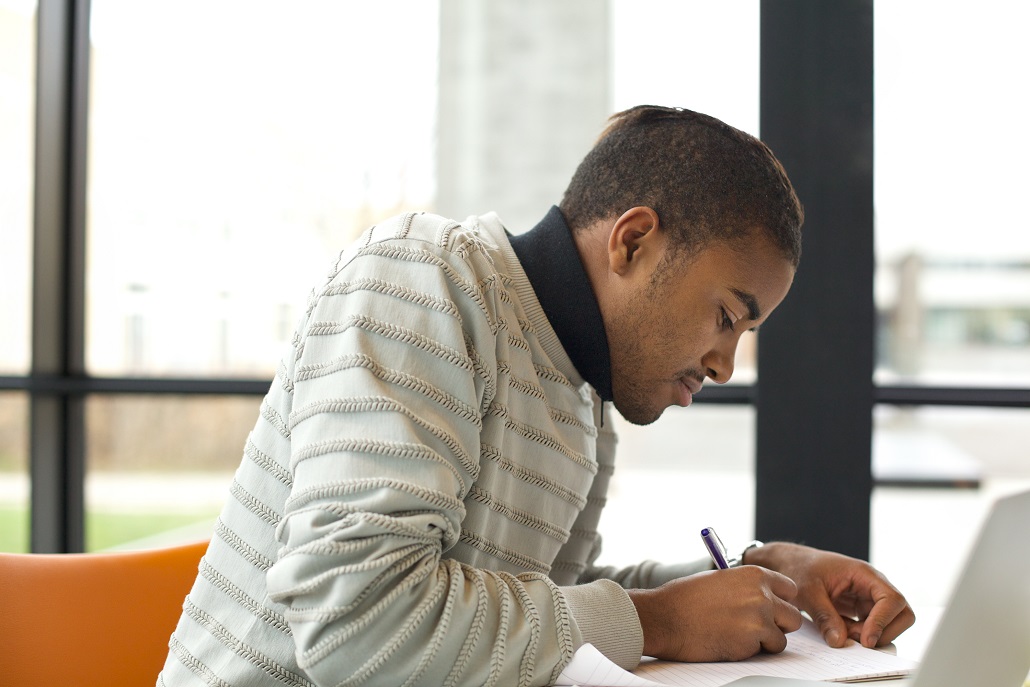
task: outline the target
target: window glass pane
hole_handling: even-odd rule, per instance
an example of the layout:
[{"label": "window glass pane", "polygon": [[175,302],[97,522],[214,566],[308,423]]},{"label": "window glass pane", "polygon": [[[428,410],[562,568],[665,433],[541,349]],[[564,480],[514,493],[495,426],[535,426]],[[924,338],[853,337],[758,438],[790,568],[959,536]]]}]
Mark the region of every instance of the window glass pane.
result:
[{"label": "window glass pane", "polygon": [[[906,408],[878,407],[874,415],[873,467],[877,482],[893,485],[875,487],[872,502],[872,524],[871,558],[906,595],[914,607],[943,605],[990,504],[996,497],[1030,488],[1030,461],[1027,454],[1026,431],[1030,424],[1030,409],[936,408]],[[951,484],[963,485],[967,488],[937,486]]]},{"label": "window glass pane", "polygon": [[246,437],[257,419],[260,397],[102,396],[87,400],[86,550],[97,550],[120,546],[141,547],[149,544],[197,539],[209,536],[243,452]]},{"label": "window glass pane", "polygon": [[18,393],[0,393],[0,551],[11,552],[27,552],[29,548],[29,482],[27,452],[28,404],[26,395]]},{"label": "window glass pane", "polygon": [[[730,3],[714,3],[703,0],[611,0],[613,94],[615,111],[642,104],[650,104],[682,107],[712,115],[739,129],[758,136],[759,116],[759,1],[753,0]],[[646,49],[641,49],[641,36],[646,36]]]},{"label": "window glass pane", "polygon": [[0,0],[0,247],[0,320],[3,324],[3,343],[0,347],[0,374],[24,374],[28,369],[30,338],[29,298],[31,278],[31,248],[32,182],[35,49],[35,2],[23,0]]},{"label": "window glass pane", "polygon": [[[754,408],[699,404],[687,408],[669,408],[658,421],[645,427],[631,425],[613,412],[610,420],[619,435],[617,463],[601,525],[604,536],[603,564],[631,564],[647,558],[673,562],[708,557],[698,534],[704,526],[714,526],[730,547],[754,538]],[[641,104],[679,106],[713,115],[740,129],[758,135],[759,111],[759,3],[755,0],[740,3],[672,2],[665,0],[611,0],[613,112]],[[738,346],[733,382],[754,382],[757,337],[748,332]],[[642,512],[655,527],[638,527]],[[640,49],[641,35],[647,35],[647,49]]]},{"label": "window glass pane", "polygon": [[369,223],[410,208],[425,209],[432,201],[437,32],[437,3],[420,1],[267,3],[190,1],[164,5],[123,0],[94,0],[92,7],[92,64],[90,130],[87,365],[96,374],[221,375],[262,376],[271,375],[304,305],[305,295],[328,270],[331,257]]},{"label": "window glass pane", "polygon": [[931,0],[911,0],[907,2],[878,2],[875,14],[875,186],[877,263],[876,296],[880,323],[877,377],[880,382],[903,381],[939,384],[1030,386],[1030,239],[1023,199],[1030,182],[1030,139],[1020,133],[1025,127],[1024,89],[1012,86],[1025,81],[1030,52],[1024,29],[1030,21],[1030,4],[992,0],[976,5],[976,13],[947,11]]},{"label": "window glass pane", "polygon": [[[714,3],[703,0],[611,0],[612,68],[614,112],[642,104],[651,104],[683,107],[718,117],[727,123],[754,135],[759,135],[759,0],[728,3]],[[756,337],[750,333],[742,337],[737,353],[733,382],[752,383],[756,377]],[[646,36],[646,49],[641,49],[641,36]]]},{"label": "window glass pane", "polygon": [[[693,560],[708,556],[698,534],[703,527],[713,526],[728,547],[742,546],[754,537],[754,439],[755,412],[753,407],[697,404],[687,408],[669,408],[658,421],[645,427],[630,425],[615,413],[609,418],[619,437],[616,466],[600,527],[605,540],[601,564],[626,565],[649,559],[670,563]],[[640,526],[644,517],[650,525]]]}]

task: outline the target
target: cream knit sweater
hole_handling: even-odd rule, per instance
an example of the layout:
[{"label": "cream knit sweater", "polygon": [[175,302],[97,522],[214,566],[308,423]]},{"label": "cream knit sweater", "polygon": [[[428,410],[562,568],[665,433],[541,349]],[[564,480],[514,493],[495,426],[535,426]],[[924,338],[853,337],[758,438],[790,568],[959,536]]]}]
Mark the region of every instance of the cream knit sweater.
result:
[{"label": "cream knit sweater", "polygon": [[613,465],[615,435],[597,427],[601,402],[577,373],[548,322],[496,215],[469,218],[463,225],[431,215],[409,213],[370,229],[340,256],[326,284],[313,293],[292,345],[265,399],[196,582],[186,602],[159,685],[535,685],[551,683],[581,644],[589,641],[622,666],[637,665],[643,634],[625,587],[654,586],[695,568],[647,563],[620,571],[593,567],[601,546],[597,527]]}]

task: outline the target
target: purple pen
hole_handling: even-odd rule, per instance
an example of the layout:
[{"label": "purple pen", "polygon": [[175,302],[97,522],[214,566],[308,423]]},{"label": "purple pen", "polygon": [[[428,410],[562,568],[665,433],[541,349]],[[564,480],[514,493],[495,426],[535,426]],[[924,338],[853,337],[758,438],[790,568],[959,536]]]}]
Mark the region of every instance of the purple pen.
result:
[{"label": "purple pen", "polygon": [[708,527],[701,530],[701,537],[717,569],[726,569],[730,567],[726,558],[726,550],[723,544],[713,528]]}]

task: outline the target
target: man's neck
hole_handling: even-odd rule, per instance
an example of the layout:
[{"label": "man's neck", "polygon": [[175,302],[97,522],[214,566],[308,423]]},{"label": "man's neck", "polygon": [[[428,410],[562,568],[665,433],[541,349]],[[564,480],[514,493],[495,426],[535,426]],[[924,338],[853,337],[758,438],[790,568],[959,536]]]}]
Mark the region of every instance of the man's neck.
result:
[{"label": "man's neck", "polygon": [[608,343],[599,306],[571,231],[559,209],[553,206],[544,219],[528,232],[511,238],[512,246],[529,279],[551,325],[580,375],[592,386],[603,400],[610,401],[612,397],[610,361]]}]

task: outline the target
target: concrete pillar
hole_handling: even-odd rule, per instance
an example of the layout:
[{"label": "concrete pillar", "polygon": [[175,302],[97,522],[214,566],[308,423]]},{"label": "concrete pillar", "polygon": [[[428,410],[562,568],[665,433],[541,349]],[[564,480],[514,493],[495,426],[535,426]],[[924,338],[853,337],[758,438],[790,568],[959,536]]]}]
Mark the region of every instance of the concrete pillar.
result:
[{"label": "concrete pillar", "polygon": [[904,379],[911,380],[921,371],[921,364],[923,344],[923,328],[924,308],[919,286],[923,275],[923,262],[921,256],[916,253],[910,253],[903,257],[898,266],[898,292],[893,319],[892,336],[894,370]]},{"label": "concrete pillar", "polygon": [[456,219],[495,210],[512,233],[520,233],[531,228],[560,197],[576,167],[603,128],[611,110],[609,2],[599,0],[440,0],[440,64],[436,212]]}]

